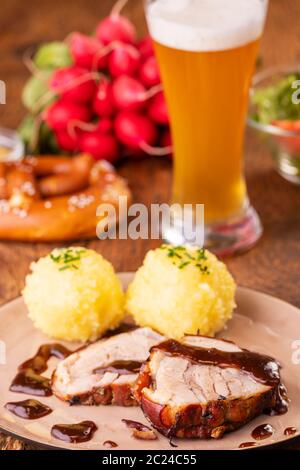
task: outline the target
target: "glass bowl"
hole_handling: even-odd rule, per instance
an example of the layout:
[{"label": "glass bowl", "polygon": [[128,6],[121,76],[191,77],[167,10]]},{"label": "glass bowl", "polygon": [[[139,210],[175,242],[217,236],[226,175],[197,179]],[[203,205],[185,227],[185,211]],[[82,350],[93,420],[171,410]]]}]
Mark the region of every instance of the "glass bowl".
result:
[{"label": "glass bowl", "polygon": [[[256,108],[251,99],[255,91],[265,88],[276,83],[285,77],[293,73],[300,73],[300,64],[287,67],[279,67],[268,69],[254,76],[252,88],[250,92],[250,105],[248,118],[247,122],[250,127],[256,130],[269,147],[274,159],[278,173],[284,178],[292,183],[300,185],[300,120],[298,129],[294,130],[290,130],[271,124],[266,124],[258,122],[254,117],[256,113]],[[297,90],[291,89],[291,94]],[[300,106],[300,104],[295,104],[295,106]]]},{"label": "glass bowl", "polygon": [[17,161],[23,158],[24,154],[24,145],[22,141],[17,132],[6,128],[0,127],[0,162],[13,161]]}]

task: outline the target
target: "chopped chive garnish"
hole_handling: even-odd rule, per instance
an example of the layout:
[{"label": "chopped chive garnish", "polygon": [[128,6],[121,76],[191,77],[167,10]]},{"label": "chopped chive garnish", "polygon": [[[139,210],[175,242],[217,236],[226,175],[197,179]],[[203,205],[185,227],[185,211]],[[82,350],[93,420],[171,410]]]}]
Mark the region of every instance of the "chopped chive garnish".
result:
[{"label": "chopped chive garnish", "polygon": [[78,248],[68,248],[66,249],[58,250],[54,253],[50,253],[50,258],[53,262],[58,264],[60,265],[59,270],[60,271],[64,271],[68,269],[74,269],[78,270],[79,268],[76,262],[80,261],[83,253],[87,252],[86,251],[85,249]]},{"label": "chopped chive garnish", "polygon": [[207,257],[206,252],[204,248],[198,249],[194,251],[188,251],[186,247],[182,246],[178,246],[162,245],[161,249],[166,251],[167,258],[171,258],[173,264],[181,270],[185,268],[190,265],[195,267],[200,270],[201,273],[206,274],[210,274],[208,267],[204,262],[207,261]]},{"label": "chopped chive garnish", "polygon": [[179,269],[184,269],[187,265],[191,264],[187,261],[185,262],[184,262],[179,265]]}]

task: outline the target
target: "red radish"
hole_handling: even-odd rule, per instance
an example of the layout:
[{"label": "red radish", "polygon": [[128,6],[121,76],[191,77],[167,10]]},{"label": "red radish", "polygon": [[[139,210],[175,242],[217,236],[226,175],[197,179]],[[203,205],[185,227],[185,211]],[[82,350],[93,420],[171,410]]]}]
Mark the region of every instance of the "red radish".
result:
[{"label": "red radish", "polygon": [[159,69],[158,64],[156,58],[153,56],[147,59],[141,67],[140,70],[139,76],[142,83],[147,87],[151,87],[161,83],[161,81]]},{"label": "red radish", "polygon": [[152,98],[148,111],[148,113],[150,117],[156,124],[163,125],[168,125],[169,123],[169,118],[167,106],[163,92],[160,92]]},{"label": "red radish", "polygon": [[87,153],[91,154],[96,160],[106,160],[112,163],[116,161],[119,155],[119,146],[117,140],[112,135],[103,134],[98,130],[90,132],[83,132],[80,138],[80,150]]},{"label": "red radish", "polygon": [[118,14],[112,14],[99,23],[96,32],[96,36],[105,46],[113,41],[119,41],[130,44],[134,44],[136,39],[136,32],[133,24],[126,18]]},{"label": "red radish", "polygon": [[160,144],[161,142],[162,147],[172,147],[173,143],[172,141],[172,137],[170,129],[166,129],[163,133],[161,137]]},{"label": "red radish", "polygon": [[115,123],[115,131],[119,141],[125,145],[129,148],[133,150],[138,150],[142,148],[145,143],[150,146],[154,145],[157,139],[157,129],[150,120],[144,115],[129,111],[122,111],[117,117]]},{"label": "red radish", "polygon": [[144,86],[140,82],[133,78],[125,75],[122,75],[113,82],[112,89],[112,93],[113,101],[116,107],[120,110],[137,110],[143,108],[145,102],[144,97],[146,90]]},{"label": "red radish", "polygon": [[134,75],[139,67],[140,61],[140,53],[135,47],[124,44],[119,44],[111,53],[109,59],[109,70],[112,77],[116,78],[123,74],[128,75]]},{"label": "red radish", "polygon": [[46,111],[44,117],[46,122],[51,129],[58,130],[66,130],[68,126],[71,121],[80,121],[87,122],[90,120],[91,116],[90,110],[86,107],[82,105],[74,103],[69,102],[64,100],[60,100],[50,106]]},{"label": "red radish", "polygon": [[[107,65],[107,56],[101,57],[100,52],[104,45],[96,38],[87,36],[78,32],[76,32],[71,35],[69,42],[70,47],[70,51],[74,61],[77,66],[91,70],[93,68],[95,68],[95,59],[96,61],[96,68],[100,70],[104,69]],[[98,59],[95,58],[98,56]]]},{"label": "red radish", "polygon": [[120,110],[141,110],[145,105],[146,101],[156,94],[161,90],[161,86],[159,85],[148,90],[136,79],[132,77],[126,75],[122,75],[116,79],[113,83],[112,88],[112,94],[113,102],[116,108]]},{"label": "red radish", "polygon": [[101,117],[109,117],[113,115],[115,110],[113,103],[112,91],[112,87],[109,81],[105,79],[103,79],[98,86],[98,87],[93,103],[93,109],[96,114]]},{"label": "red radish", "polygon": [[63,130],[60,130],[55,132],[56,139],[58,144],[61,149],[70,152],[75,152],[79,150],[79,137],[77,133],[73,135],[67,131]]},{"label": "red radish", "polygon": [[106,117],[99,120],[97,129],[102,133],[104,134],[108,134],[112,132],[114,127],[113,125],[113,121],[109,118],[106,118]]},{"label": "red radish", "polygon": [[85,69],[75,66],[60,69],[55,71],[50,81],[50,89],[65,99],[74,103],[86,103],[90,101],[95,93],[95,83],[92,78],[92,74],[88,72]]},{"label": "red radish", "polygon": [[149,35],[147,36],[141,40],[138,46],[140,52],[143,59],[145,60],[154,55],[154,51],[152,38]]}]

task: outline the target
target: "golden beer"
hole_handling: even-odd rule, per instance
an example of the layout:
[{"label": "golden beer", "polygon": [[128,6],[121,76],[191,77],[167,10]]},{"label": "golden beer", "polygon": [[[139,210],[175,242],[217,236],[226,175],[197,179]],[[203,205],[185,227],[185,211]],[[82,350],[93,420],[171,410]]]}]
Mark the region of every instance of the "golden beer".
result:
[{"label": "golden beer", "polygon": [[[249,206],[243,168],[243,147],[249,90],[254,69],[263,28],[267,5],[267,0],[172,0],[149,0],[146,11],[149,26],[155,45],[170,116],[174,149],[173,202],[181,204],[205,204],[205,224],[211,231],[227,224],[232,226],[229,230],[230,239],[222,241],[226,245],[232,243],[240,246],[253,244],[261,233],[257,215]],[[254,235],[244,242],[239,240],[240,234],[236,233],[236,227],[251,223]],[[223,233],[217,232],[215,239],[220,240]],[[251,232],[251,227],[246,227],[246,231]]]},{"label": "golden beer", "polygon": [[242,47],[226,51],[210,52],[193,52],[176,50],[156,43],[156,50],[159,61],[171,119],[175,158],[174,167],[173,200],[182,204],[205,203],[205,222],[220,222],[240,213],[245,204],[246,190],[243,172],[243,151],[244,131],[248,100],[248,93],[258,48],[259,40]]}]

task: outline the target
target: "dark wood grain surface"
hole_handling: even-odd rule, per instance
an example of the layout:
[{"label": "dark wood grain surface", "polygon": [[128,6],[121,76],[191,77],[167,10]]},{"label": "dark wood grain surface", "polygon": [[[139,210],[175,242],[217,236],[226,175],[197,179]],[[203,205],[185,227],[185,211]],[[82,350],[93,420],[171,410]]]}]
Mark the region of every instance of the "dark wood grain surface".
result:
[{"label": "dark wood grain surface", "polygon": [[[246,149],[246,169],[250,196],[261,217],[264,227],[264,235],[256,247],[244,255],[228,260],[228,264],[238,283],[279,297],[300,307],[300,187],[294,186],[284,181],[275,171],[269,152],[257,139],[255,135],[249,132],[247,136]],[[20,99],[20,93],[28,75],[22,61],[22,57],[26,49],[45,41],[65,38],[72,31],[77,30],[88,33],[92,31],[98,19],[108,13],[114,2],[110,0],[97,1],[93,0],[32,0],[28,2],[21,0],[2,0],[0,22],[0,49],[1,53],[0,78],[7,83],[7,106],[0,106],[0,125],[12,127],[16,127],[24,114]],[[300,0],[270,0],[270,9],[261,52],[263,69],[272,65],[300,63]],[[119,170],[129,181],[136,201],[147,203],[168,201],[171,181],[171,164],[163,159],[149,159],[141,161],[123,163]],[[0,303],[4,303],[19,295],[30,263],[49,251],[54,246],[40,244],[0,243]],[[117,271],[129,271],[137,269],[140,265],[146,252],[158,243],[154,241],[129,241],[93,241],[87,245],[100,252],[113,263]],[[146,30],[143,15],[142,0],[130,0],[125,11],[137,25],[140,35]],[[23,449],[24,445],[18,441],[0,435],[0,449]],[[300,449],[300,440],[286,447],[292,449]]]}]

